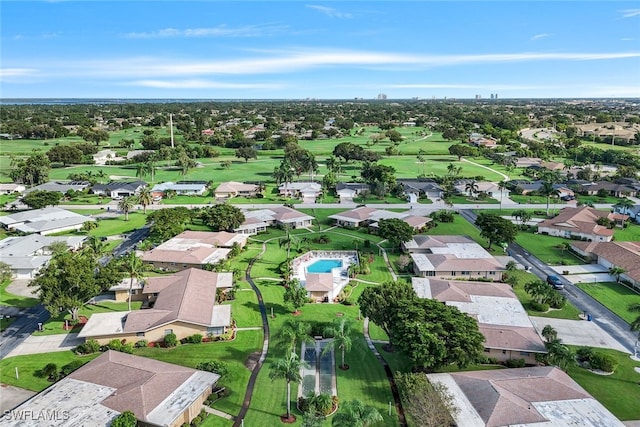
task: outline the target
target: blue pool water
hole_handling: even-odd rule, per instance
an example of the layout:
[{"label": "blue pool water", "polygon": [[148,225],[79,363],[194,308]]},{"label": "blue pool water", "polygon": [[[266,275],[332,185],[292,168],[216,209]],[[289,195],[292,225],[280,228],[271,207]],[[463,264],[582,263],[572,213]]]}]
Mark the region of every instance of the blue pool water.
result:
[{"label": "blue pool water", "polygon": [[342,267],[342,260],[321,259],[310,265],[306,270],[310,273],[330,273],[333,268],[338,268]]}]

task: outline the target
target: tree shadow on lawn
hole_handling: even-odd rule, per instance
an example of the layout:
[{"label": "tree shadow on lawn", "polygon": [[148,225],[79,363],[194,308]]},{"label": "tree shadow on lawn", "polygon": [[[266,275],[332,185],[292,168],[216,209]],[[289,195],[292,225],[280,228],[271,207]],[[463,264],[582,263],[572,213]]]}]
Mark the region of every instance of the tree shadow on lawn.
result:
[{"label": "tree shadow on lawn", "polygon": [[[265,303],[265,307],[267,312],[267,317],[270,318],[271,316],[271,311],[273,307],[273,313],[276,317],[278,316],[291,315],[292,311],[290,308],[278,303]],[[246,307],[251,310],[259,312],[259,306],[257,302],[249,301],[242,304]]]}]

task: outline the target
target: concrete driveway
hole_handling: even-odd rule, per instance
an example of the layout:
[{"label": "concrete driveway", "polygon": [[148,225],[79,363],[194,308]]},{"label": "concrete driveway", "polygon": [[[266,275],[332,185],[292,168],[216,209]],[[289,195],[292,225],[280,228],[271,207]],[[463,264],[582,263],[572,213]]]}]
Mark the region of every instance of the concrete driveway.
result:
[{"label": "concrete driveway", "polygon": [[15,279],[7,286],[6,290],[8,293],[24,297],[37,298],[37,293],[38,289],[33,287],[28,287],[28,285],[31,281],[31,279]]},{"label": "concrete driveway", "polygon": [[566,344],[572,345],[614,349],[629,354],[628,350],[592,321],[559,319],[539,317],[530,317],[535,327],[539,334],[546,325],[550,325],[557,331],[558,337]]},{"label": "concrete driveway", "polygon": [[616,278],[612,276],[607,273],[592,273],[588,274],[575,274],[562,276],[574,284],[577,283],[587,283],[596,284],[606,282],[615,282]]},{"label": "concrete driveway", "polygon": [[63,351],[68,351],[83,343],[84,339],[77,337],[78,333],[70,333],[68,334],[61,334],[42,336],[35,336],[31,335],[5,357],[10,357],[24,355],[45,353]]},{"label": "concrete driveway", "polygon": [[577,265],[555,266],[551,266],[552,269],[561,274],[566,271],[571,275],[575,274],[594,273],[600,273],[604,272],[607,273],[608,269],[598,264],[585,264],[583,265]]},{"label": "concrete driveway", "polygon": [[0,413],[11,410],[26,400],[30,398],[36,394],[35,392],[28,390],[4,384],[0,384]]}]

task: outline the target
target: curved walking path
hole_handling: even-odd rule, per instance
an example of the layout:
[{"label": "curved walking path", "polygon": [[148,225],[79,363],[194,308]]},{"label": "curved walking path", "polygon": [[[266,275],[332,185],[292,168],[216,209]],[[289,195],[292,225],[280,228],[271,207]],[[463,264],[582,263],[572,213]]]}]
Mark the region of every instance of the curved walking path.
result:
[{"label": "curved walking path", "polygon": [[251,277],[251,269],[255,261],[265,253],[267,241],[262,244],[262,251],[250,261],[245,274],[246,279],[256,294],[263,324],[262,326],[263,334],[263,348],[259,359],[250,376],[242,406],[238,414],[235,418],[233,426],[238,427],[243,426],[243,418],[245,417],[250,405],[253,392],[258,375],[267,356],[268,350],[270,333],[267,313],[262,294]]},{"label": "curved walking path", "polygon": [[506,180],[509,180],[509,176],[496,170],[489,167],[469,160],[465,158],[460,159],[464,162],[466,162],[485,169],[495,173],[503,177],[505,181]]}]

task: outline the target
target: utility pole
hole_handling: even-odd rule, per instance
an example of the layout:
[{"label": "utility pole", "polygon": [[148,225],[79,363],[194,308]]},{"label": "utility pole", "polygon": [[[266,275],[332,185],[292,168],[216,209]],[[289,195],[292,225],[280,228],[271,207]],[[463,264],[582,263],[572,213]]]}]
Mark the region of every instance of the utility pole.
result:
[{"label": "utility pole", "polygon": [[172,115],[171,113],[169,114],[170,118],[170,132],[171,148],[174,149],[174,141],[173,126],[172,119]]}]

